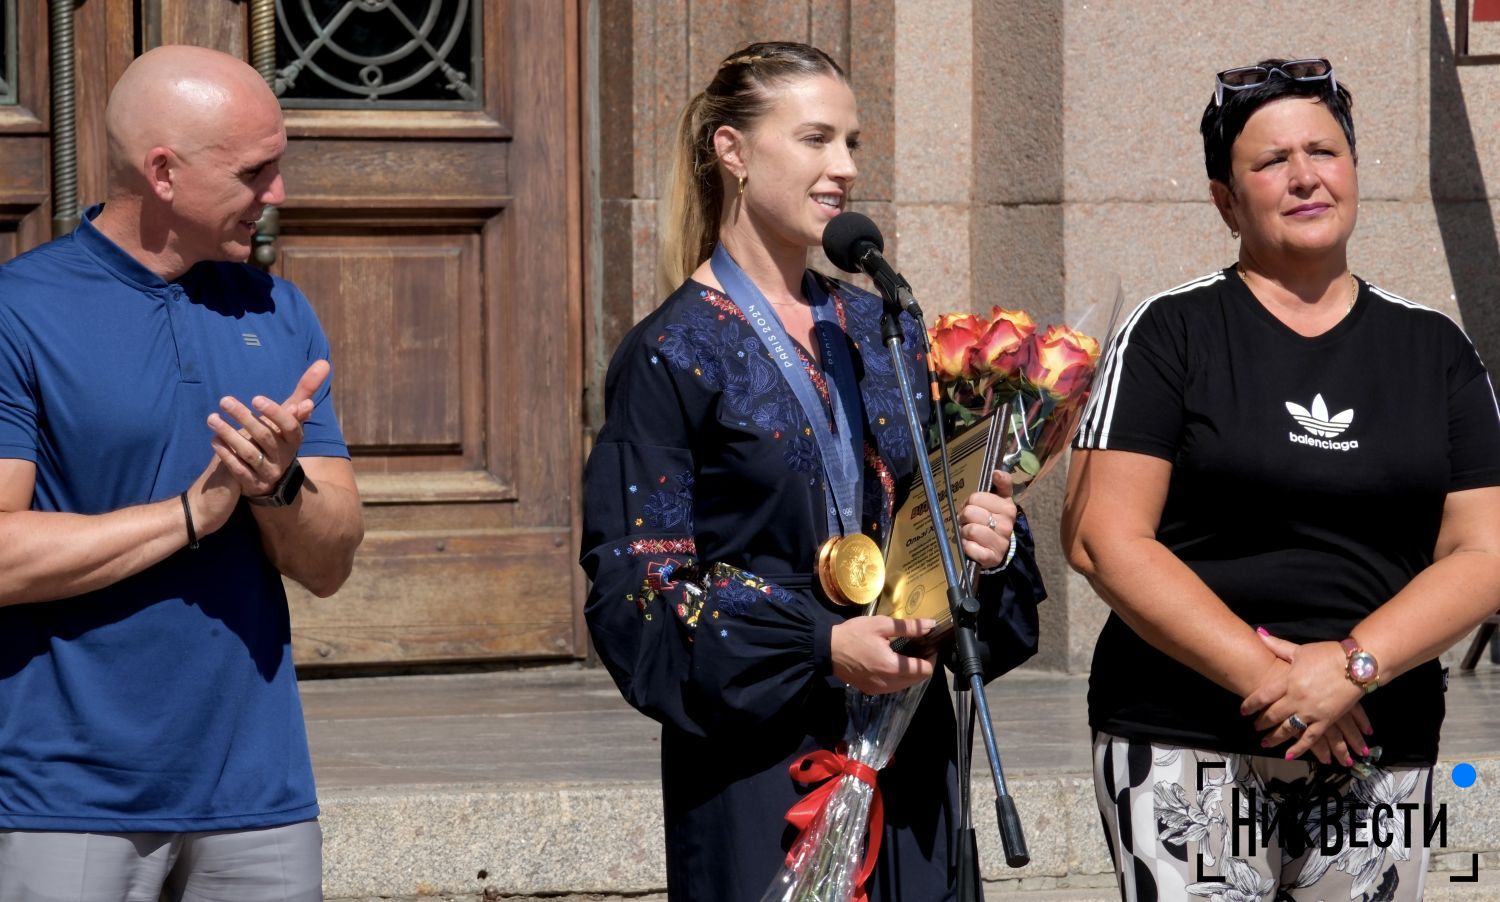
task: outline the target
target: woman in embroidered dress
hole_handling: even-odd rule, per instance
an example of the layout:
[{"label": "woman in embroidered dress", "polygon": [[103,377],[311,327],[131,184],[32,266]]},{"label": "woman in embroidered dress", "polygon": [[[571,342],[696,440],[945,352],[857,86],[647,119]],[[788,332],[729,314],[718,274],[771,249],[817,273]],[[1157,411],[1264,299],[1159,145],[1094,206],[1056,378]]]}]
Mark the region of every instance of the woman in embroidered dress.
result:
[{"label": "woman in embroidered dress", "polygon": [[1351,98],[1326,59],[1272,60],[1220,72],[1201,122],[1211,198],[1240,246],[1237,264],[1148,299],[1128,319],[1108,352],[1076,444],[1064,520],[1065,550],[1113,610],[1096,646],[1089,696],[1097,796],[1125,899],[1421,899],[1428,854],[1422,843],[1443,711],[1444,678],[1436,657],[1500,604],[1500,421],[1488,376],[1468,338],[1450,318],[1354,278],[1346,254],[1359,205]]},{"label": "woman in embroidered dress", "polygon": [[[845,728],[844,687],[880,694],[932,681],[892,764],[879,774],[885,807],[884,843],[869,887],[872,900],[936,900],[950,897],[956,742],[951,703],[932,661],[893,653],[890,639],[925,632],[933,624],[862,615],[820,599],[811,586],[816,550],[830,534],[864,532],[879,542],[914,457],[889,353],[879,341],[880,299],[806,270],[806,256],[850,196],[859,131],[854,98],[842,71],[825,53],[802,44],[761,42],[729,56],[681,117],[664,265],[675,291],[625,338],[611,363],[606,385],[606,421],[587,466],[582,563],[593,583],[585,614],[599,654],[629,702],[661,723],[669,896],[675,900],[757,901],[775,876],[796,835],[783,818],[802,793],[787,768],[804,753],[836,746]],[[995,491],[971,494],[960,511],[962,549],[983,568],[1007,568],[978,580],[989,675],[999,675],[1034,652],[1040,584],[1008,481],[997,477]],[[925,385],[917,324],[903,316],[910,379]],[[739,569],[700,595],[693,581],[715,563]],[[1020,550],[1007,561],[1014,528]]]}]

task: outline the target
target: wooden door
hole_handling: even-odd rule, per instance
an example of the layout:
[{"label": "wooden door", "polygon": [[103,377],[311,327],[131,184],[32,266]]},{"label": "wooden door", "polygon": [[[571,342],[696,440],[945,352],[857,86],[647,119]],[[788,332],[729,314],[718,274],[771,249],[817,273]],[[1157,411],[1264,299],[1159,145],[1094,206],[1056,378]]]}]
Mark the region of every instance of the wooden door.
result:
[{"label": "wooden door", "polygon": [[[290,583],[296,660],[303,665],[392,664],[571,657],[583,654],[575,535],[581,435],[579,424],[581,313],[577,5],[553,0],[276,0],[277,79],[290,141],[283,165],[288,197],[280,212],[272,271],[297,283],[312,301],[334,350],[335,398],[365,501],[366,538],[350,581],[336,596],[319,600]],[[102,195],[102,109],[108,88],[136,53],[164,42],[212,46],[251,61],[251,6],[239,0],[86,0],[76,11],[80,199],[85,204]],[[10,254],[45,240],[50,218],[44,189],[48,140],[46,66],[23,56],[18,101],[0,122],[0,250]],[[47,46],[42,0],[19,0],[21,46]]]},{"label": "wooden door", "polygon": [[50,238],[51,149],[48,56],[44,53],[21,53],[21,49],[47,46],[47,8],[45,3],[24,3],[19,0],[0,0],[0,93],[0,260],[5,260]]}]

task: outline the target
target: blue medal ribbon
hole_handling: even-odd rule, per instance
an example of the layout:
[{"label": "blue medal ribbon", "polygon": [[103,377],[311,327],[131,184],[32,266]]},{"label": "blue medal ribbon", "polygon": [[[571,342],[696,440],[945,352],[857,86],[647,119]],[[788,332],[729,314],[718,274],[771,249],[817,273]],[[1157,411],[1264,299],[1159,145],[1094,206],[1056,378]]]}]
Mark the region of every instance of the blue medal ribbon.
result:
[{"label": "blue medal ribbon", "polygon": [[812,272],[804,273],[804,293],[811,305],[822,352],[822,363],[833,419],[833,430],[828,430],[823,402],[773,307],[720,243],[716,245],[710,263],[715,276],[748,322],[793,393],[812,428],[824,467],[825,505],[829,535],[846,535],[860,532],[860,522],[863,433],[856,434],[850,424],[862,423],[853,364],[832,300]]}]

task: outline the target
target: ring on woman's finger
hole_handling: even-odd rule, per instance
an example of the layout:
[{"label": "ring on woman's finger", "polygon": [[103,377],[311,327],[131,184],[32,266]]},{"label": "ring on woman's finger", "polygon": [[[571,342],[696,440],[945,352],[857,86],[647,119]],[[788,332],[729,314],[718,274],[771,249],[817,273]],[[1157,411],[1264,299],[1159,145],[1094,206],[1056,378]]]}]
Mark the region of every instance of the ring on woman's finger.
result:
[{"label": "ring on woman's finger", "polygon": [[1286,722],[1288,726],[1299,734],[1305,731],[1309,725],[1305,722],[1294,712],[1288,717]]},{"label": "ring on woman's finger", "polygon": [[988,528],[992,531],[996,530],[997,522],[992,512],[988,517],[986,524]]}]

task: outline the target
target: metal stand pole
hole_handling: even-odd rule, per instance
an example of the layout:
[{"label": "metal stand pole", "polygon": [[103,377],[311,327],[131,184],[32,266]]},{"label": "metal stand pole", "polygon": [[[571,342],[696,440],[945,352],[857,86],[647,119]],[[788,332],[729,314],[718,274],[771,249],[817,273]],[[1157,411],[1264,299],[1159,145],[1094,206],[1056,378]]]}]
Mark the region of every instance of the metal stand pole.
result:
[{"label": "metal stand pole", "polygon": [[[983,687],[983,665],[976,634],[979,605],[977,599],[962,590],[923,437],[923,431],[909,377],[901,353],[904,338],[897,316],[904,306],[881,285],[887,308],[882,320],[882,339],[889,351],[898,382],[927,503],[932,513],[932,520],[947,586],[947,596],[953,621],[957,663],[956,686],[966,685],[977,714],[997,794],[996,807],[1001,839],[1009,867],[1021,867],[1030,862],[1018,814],[1004,778]],[[969,813],[966,806],[960,817],[961,824],[969,824]],[[959,881],[971,881],[972,877],[965,877],[961,872]]]}]

